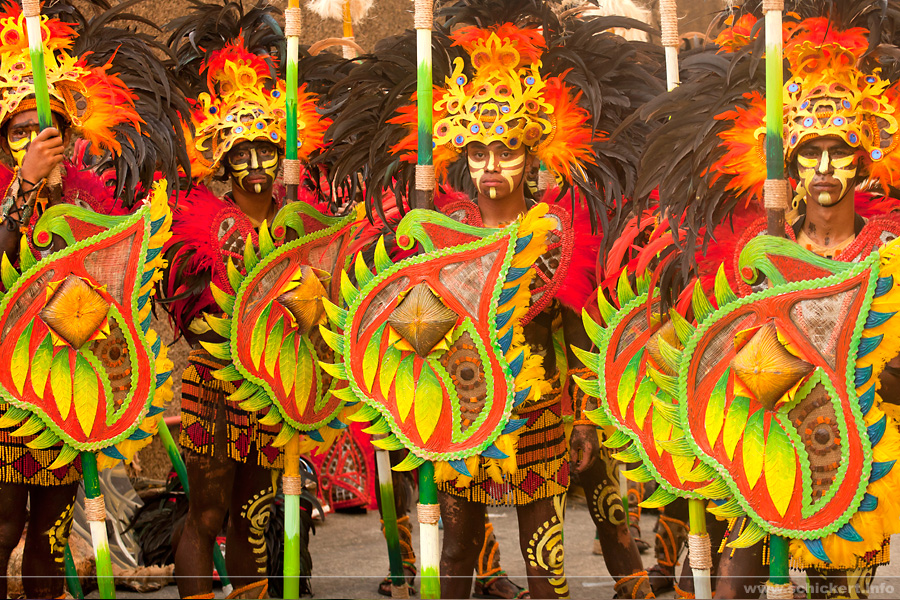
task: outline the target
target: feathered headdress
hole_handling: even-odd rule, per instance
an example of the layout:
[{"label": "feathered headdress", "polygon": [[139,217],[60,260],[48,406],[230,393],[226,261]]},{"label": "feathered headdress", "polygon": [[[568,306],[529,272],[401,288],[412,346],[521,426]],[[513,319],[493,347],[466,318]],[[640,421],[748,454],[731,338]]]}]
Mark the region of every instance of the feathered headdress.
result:
[{"label": "feathered headdress", "polygon": [[[784,54],[790,65],[790,78],[784,86],[785,162],[790,163],[803,143],[816,137],[833,137],[843,140],[848,146],[861,150],[861,169],[886,188],[900,182],[900,156],[893,152],[900,143],[898,116],[900,86],[882,77],[880,68],[866,72],[859,67],[868,46],[868,31],[861,28],[839,29],[825,17],[815,17],[791,24],[785,36]],[[727,153],[713,164],[713,171],[721,176],[734,178],[728,189],[739,195],[750,193],[759,198],[765,177],[765,98],[758,91],[746,95],[746,105],[722,112],[715,117],[731,126],[719,134]]]},{"label": "feathered headdress", "polygon": [[[276,10],[263,6],[255,7],[245,15],[241,3],[229,2],[223,6],[194,1],[194,14],[173,21],[168,27],[175,30],[169,42],[178,60],[179,70],[188,80],[195,81],[196,99],[191,102],[190,124],[185,123],[193,179],[199,180],[207,179],[217,173],[225,154],[240,140],[265,140],[274,144],[284,152],[286,140],[286,83],[279,75],[278,56],[269,52],[278,48],[273,32],[281,33],[271,16]],[[304,160],[323,147],[323,138],[330,121],[317,113],[317,96],[306,92],[305,84],[299,89],[297,125],[299,159]],[[247,16],[252,14],[256,20],[252,23]]]},{"label": "feathered headdress", "polygon": [[[595,164],[591,144],[593,135],[587,110],[578,105],[579,96],[559,76],[543,79],[541,72],[541,57],[545,49],[545,40],[537,29],[522,29],[508,23],[487,29],[467,26],[451,35],[451,39],[468,54],[468,63],[460,56],[453,61],[453,70],[443,86],[434,89],[434,133],[436,148],[434,157],[436,172],[446,177],[448,165],[459,157],[467,144],[477,141],[486,144],[499,140],[513,150],[524,146],[536,154],[553,174],[571,183],[573,172],[582,171],[585,163]],[[415,106],[401,110],[401,115],[389,122],[406,125],[410,134],[392,150],[414,160],[417,143]]]},{"label": "feathered headdress", "polygon": [[[565,187],[577,187],[591,210],[592,221],[608,231],[608,219],[622,209],[622,199],[633,192],[641,138],[647,131],[628,130],[621,138],[610,135],[642,104],[661,92],[661,57],[651,45],[628,41],[608,31],[623,26],[647,29],[645,24],[619,17],[561,18],[555,14],[548,3],[535,0],[464,0],[441,7],[433,36],[435,166],[442,183],[456,189],[465,189],[465,162],[456,160],[468,142],[501,140],[508,145],[530,147]],[[366,56],[339,86],[335,103],[341,110],[332,130],[333,146],[326,156],[335,164],[332,174],[336,182],[354,186],[359,178],[371,183],[365,191],[367,207],[379,212],[382,189],[390,187],[399,198],[410,197],[416,159],[415,126],[415,41],[410,33],[380,42],[373,55]]]},{"label": "feathered headdress", "polygon": [[[727,27],[711,46],[686,56],[682,62],[681,86],[648,103],[639,113],[642,118],[662,124],[647,137],[636,198],[637,208],[646,209],[651,192],[658,189],[657,215],[665,215],[674,241],[657,259],[664,297],[675,299],[697,275],[697,258],[721,237],[720,228],[729,227],[737,212],[756,211],[766,174],[763,144],[765,133],[765,74],[761,64],[765,51],[758,2],[749,2],[722,18]],[[785,160],[789,163],[799,145],[812,136],[835,136],[860,149],[862,171],[886,186],[895,184],[900,173],[899,155],[893,151],[900,140],[897,123],[898,93],[895,70],[882,58],[891,54],[895,23],[900,23],[900,1],[797,1],[785,3],[784,53],[789,65],[785,86]]]},{"label": "feathered headdress", "polygon": [[[187,170],[188,162],[185,154],[178,150],[179,139],[177,111],[187,108],[178,84],[171,80],[159,57],[165,55],[165,49],[148,36],[110,23],[114,21],[140,21],[122,11],[135,2],[123,3],[89,20],[73,7],[60,1],[41,17],[45,64],[51,109],[88,143],[92,154],[105,157],[99,168],[116,167],[117,193],[129,207],[137,195],[149,190],[160,169],[173,180],[180,167]],[[20,7],[11,1],[0,4],[0,125],[17,114],[35,108],[32,73],[24,17]]]},{"label": "feathered headdress", "polygon": [[[239,38],[232,43],[211,55],[204,67],[209,91],[201,93],[193,103],[191,118],[194,133],[189,146],[193,177],[200,180],[216,174],[225,154],[240,140],[267,140],[284,151],[286,135],[285,81],[271,78],[267,58],[250,53],[244,46],[243,39]],[[305,86],[301,86],[298,98],[298,157],[304,161],[313,152],[322,148],[324,134],[329,122],[317,114],[314,96],[305,92]]]}]

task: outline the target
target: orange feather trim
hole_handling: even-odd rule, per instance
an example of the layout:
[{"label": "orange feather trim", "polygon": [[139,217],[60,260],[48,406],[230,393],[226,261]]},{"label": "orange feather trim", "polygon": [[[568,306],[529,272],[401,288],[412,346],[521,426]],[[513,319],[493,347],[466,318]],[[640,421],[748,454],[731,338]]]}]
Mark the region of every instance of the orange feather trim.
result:
[{"label": "orange feather trim", "polygon": [[459,29],[451,36],[454,41],[454,45],[461,47],[470,55],[477,43],[485,43],[492,33],[496,33],[498,37],[509,41],[519,53],[520,57],[519,67],[526,66],[539,62],[542,54],[546,48],[545,40],[539,30],[530,28],[524,29],[510,23],[506,23],[495,27],[483,28],[470,26]]}]

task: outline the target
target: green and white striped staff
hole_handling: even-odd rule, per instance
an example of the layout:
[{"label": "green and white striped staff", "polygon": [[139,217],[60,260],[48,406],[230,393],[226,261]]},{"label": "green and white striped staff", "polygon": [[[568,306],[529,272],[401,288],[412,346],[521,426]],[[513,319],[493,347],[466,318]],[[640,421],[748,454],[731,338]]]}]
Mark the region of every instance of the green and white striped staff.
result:
[{"label": "green and white striped staff", "polygon": [[[286,92],[286,157],[284,163],[284,181],[287,187],[288,201],[296,202],[300,180],[300,162],[298,158],[298,83],[299,41],[302,30],[302,14],[298,0],[289,0],[285,15],[285,33],[287,41]],[[284,598],[299,598],[301,545],[300,540],[300,495],[303,489],[300,468],[299,434],[295,433],[292,439],[286,444],[284,452],[284,470],[282,482],[285,502],[284,563]]]},{"label": "green and white striped staff", "polygon": [[409,587],[406,583],[401,551],[396,511],[394,491],[389,452],[388,450],[378,447],[376,442],[376,460],[384,533],[388,549],[389,564],[392,598],[409,598]]},{"label": "green and white striped staff", "polygon": [[[190,499],[190,491],[185,463],[180,453],[180,449],[174,439],[162,414],[158,422],[158,431],[159,437],[181,484],[187,498]],[[218,543],[213,545],[213,562],[226,595],[230,594],[233,588],[228,577],[224,559]]]},{"label": "green and white striped staff", "polygon": [[[688,555],[693,576],[695,597],[699,599],[712,599],[711,582],[711,569],[712,565],[711,544],[706,528],[706,500],[689,498],[689,528],[688,539],[689,551]],[[667,82],[667,88],[670,92],[680,84],[678,54],[681,44],[681,40],[678,31],[676,0],[660,0],[661,36],[665,54]]]},{"label": "green and white striped staff", "polygon": [[[789,200],[789,190],[784,171],[783,126],[783,88],[784,84],[782,23],[784,6],[784,0],[762,0],[765,13],[766,73],[766,136],[765,145],[767,177],[764,190],[764,203],[767,215],[767,234],[784,238],[785,211]],[[767,598],[793,598],[793,590],[789,574],[789,548],[790,540],[781,536],[770,535],[770,574],[767,583]]]},{"label": "green and white striped staff", "polygon": [[[431,208],[435,183],[435,173],[433,163],[433,101],[432,46],[433,4],[431,0],[415,0],[414,24],[417,42],[417,101],[418,157],[415,174],[416,184],[416,195],[415,208]],[[418,521],[420,526],[421,593],[423,599],[440,598],[439,562],[440,558],[439,527],[440,512],[434,475],[434,464],[426,461],[418,469],[420,499],[417,508]]]},{"label": "green and white striped staff", "polygon": [[[95,554],[98,587],[102,598],[115,598],[115,591],[106,525],[106,516],[104,500],[100,488],[96,455],[92,452],[86,451],[81,453],[85,492],[85,511],[90,525],[92,541]],[[40,130],[53,126],[46,73],[39,0],[23,0],[23,14],[25,18],[33,75],[33,85]],[[52,186],[59,186],[60,176],[58,167],[51,175],[48,183]]]}]

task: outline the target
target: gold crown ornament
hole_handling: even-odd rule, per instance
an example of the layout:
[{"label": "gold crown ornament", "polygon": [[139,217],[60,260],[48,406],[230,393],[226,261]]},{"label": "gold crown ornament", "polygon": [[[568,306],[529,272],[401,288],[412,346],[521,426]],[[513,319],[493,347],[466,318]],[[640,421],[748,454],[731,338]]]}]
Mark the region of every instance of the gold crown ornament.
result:
[{"label": "gold crown ornament", "polygon": [[[445,175],[448,164],[458,159],[466,145],[473,142],[488,144],[498,140],[514,150],[524,146],[536,154],[551,172],[569,181],[581,162],[594,163],[590,145],[593,139],[587,111],[577,105],[581,94],[574,93],[561,77],[542,78],[540,58],[545,48],[544,39],[537,29],[524,29],[508,23],[487,29],[467,26],[453,33],[452,39],[468,53],[470,68],[460,56],[453,61],[454,68],[443,87],[434,87],[434,163],[437,176]],[[417,146],[415,104],[400,109],[398,116],[388,122],[406,125],[409,134],[391,151],[413,162]]]},{"label": "gold crown ornament", "polygon": [[[90,142],[94,152],[99,153],[103,150],[120,151],[120,144],[116,138],[115,126],[129,122],[139,132],[142,121],[135,108],[135,95],[116,74],[110,72],[111,63],[99,67],[91,66],[82,58],[69,54],[78,35],[72,27],[57,19],[45,15],[40,18],[44,47],[45,69],[51,109],[82,137]],[[34,82],[24,17],[20,6],[12,2],[0,4],[0,124],[5,123],[16,114],[35,109]]]},{"label": "gold crown ornament", "polygon": [[[286,147],[286,83],[282,80],[272,77],[271,57],[260,56],[247,51],[242,38],[238,38],[220,50],[212,53],[203,67],[206,71],[208,92],[201,93],[193,103],[191,116],[192,132],[186,127],[193,179],[204,180],[217,173],[224,157],[231,148],[240,141],[268,141],[276,145],[283,155]],[[303,160],[324,146],[324,133],[331,121],[317,114],[315,95],[305,92],[305,84],[298,91],[297,145],[299,159]]]}]

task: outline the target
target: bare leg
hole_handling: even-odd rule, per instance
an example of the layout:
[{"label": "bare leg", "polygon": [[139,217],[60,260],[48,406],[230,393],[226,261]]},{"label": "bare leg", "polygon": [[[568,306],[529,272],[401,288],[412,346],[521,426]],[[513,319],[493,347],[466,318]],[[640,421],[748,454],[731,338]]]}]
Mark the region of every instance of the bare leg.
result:
[{"label": "bare leg", "polygon": [[578,482],[584,487],[590,514],[598,533],[605,563],[610,574],[627,589],[621,591],[628,597],[643,598],[649,595],[650,587],[637,546],[626,522],[624,506],[619,493],[618,482],[615,476],[614,463],[607,453],[603,451],[601,460],[597,460],[586,470],[577,476]]},{"label": "bare leg", "polygon": [[28,491],[26,486],[14,484],[0,484],[0,568],[2,568],[2,577],[0,577],[0,598],[7,598],[7,572],[10,556],[20,540],[27,519],[27,503]]},{"label": "bare leg", "polygon": [[[472,577],[476,564],[481,543],[484,538],[485,518],[485,505],[440,492],[438,493],[444,527],[443,547],[440,564],[441,580],[441,597],[446,599],[469,598],[472,586]],[[522,521],[520,512],[520,530]]]},{"label": "bare leg", "polygon": [[64,551],[68,541],[78,484],[73,483],[65,486],[44,487],[40,486],[28,486],[31,504],[28,530],[26,536],[22,568],[23,586],[27,598],[59,598],[65,593],[64,574]]},{"label": "bare leg", "polygon": [[[726,547],[719,560],[718,575],[714,597],[726,599],[749,597],[753,590],[758,590],[765,585],[768,575],[768,569],[763,565],[762,554],[764,544],[760,542],[749,548],[733,549]],[[728,540],[733,541],[740,535],[742,528],[741,519],[738,519],[728,535]]]},{"label": "bare leg", "polygon": [[542,499],[517,507],[520,543],[529,579],[529,590],[534,598],[559,598],[568,597],[568,586],[564,571],[563,529],[565,506],[565,495],[559,495],[552,498]]},{"label": "bare leg", "polygon": [[657,562],[649,571],[652,589],[655,594],[671,589],[674,584],[674,578],[679,555],[687,540],[688,528],[688,503],[686,499],[679,498],[665,507],[660,514],[656,528],[655,551]]},{"label": "bare leg", "polygon": [[528,591],[514,583],[500,566],[500,548],[494,533],[493,525],[486,516],[485,533],[476,568],[475,591],[476,597],[486,597],[508,599],[523,598],[528,597]]},{"label": "bare leg", "polygon": [[629,528],[634,538],[637,549],[642,554],[646,552],[649,548],[649,544],[641,538],[640,521],[642,510],[640,504],[647,496],[645,488],[646,484],[642,482],[636,482],[629,480],[627,491],[628,506]]},{"label": "bare leg", "polygon": [[[272,484],[271,471],[257,465],[254,456],[249,456],[247,464],[237,464],[233,492],[231,498],[227,532],[226,565],[230,579],[236,592],[246,597],[259,597],[259,593],[267,582],[267,552],[265,534],[275,493]],[[248,586],[253,588],[253,594],[246,594]]]},{"label": "bare leg", "polygon": [[175,577],[181,597],[212,594],[213,546],[225,520],[227,510],[231,503],[231,496],[238,463],[229,459],[196,453],[188,450],[184,453],[191,495],[188,513],[175,556]]}]

